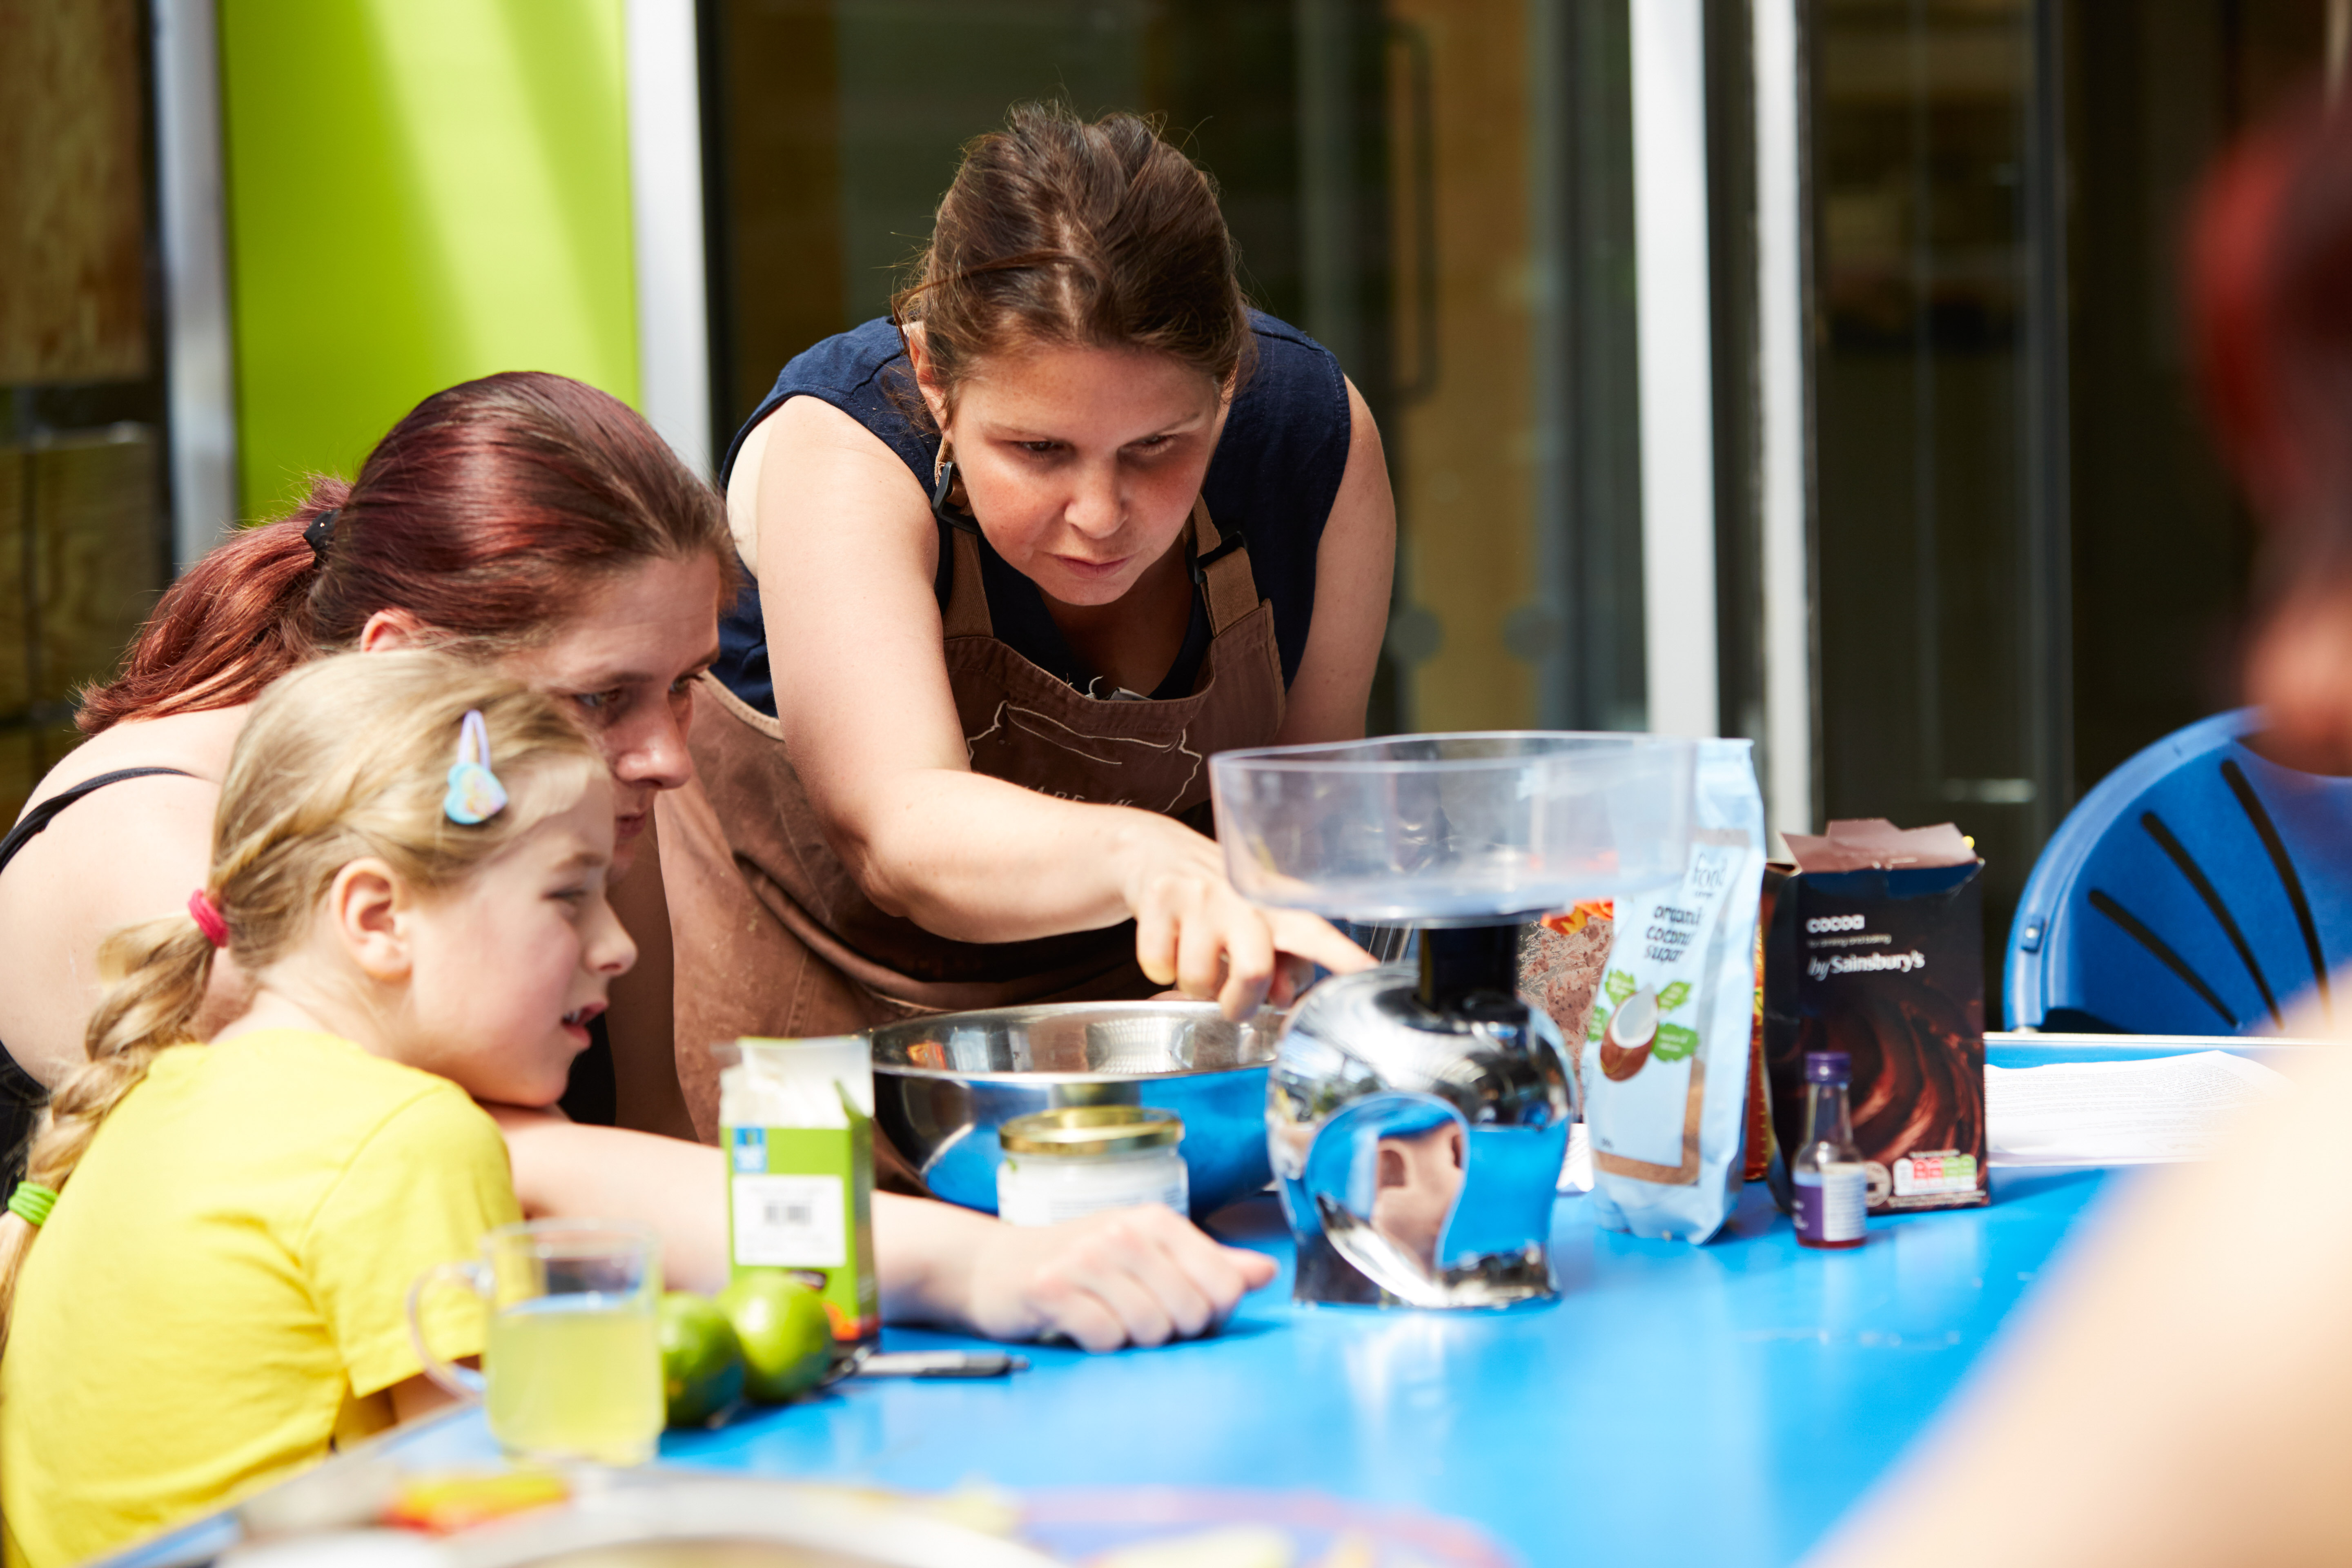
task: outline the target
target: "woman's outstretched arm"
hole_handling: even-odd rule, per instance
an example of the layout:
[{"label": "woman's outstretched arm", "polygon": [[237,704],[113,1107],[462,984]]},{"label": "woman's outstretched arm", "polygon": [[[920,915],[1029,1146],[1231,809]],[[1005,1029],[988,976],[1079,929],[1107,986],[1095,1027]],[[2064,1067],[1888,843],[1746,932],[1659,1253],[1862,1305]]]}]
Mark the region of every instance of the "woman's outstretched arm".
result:
[{"label": "woman's outstretched arm", "polygon": [[[1051,1227],[1023,1229],[934,1200],[877,1193],[874,1203],[877,1268],[886,1321],[932,1323],[1000,1340],[1028,1340],[1056,1331],[1088,1350],[1103,1351],[1200,1334],[1221,1323],[1244,1294],[1271,1281],[1276,1265],[1258,1254],[1221,1246],[1179,1215],[1157,1206],[1117,1212]],[[488,1106],[506,1134],[518,1196],[527,1217],[596,1217],[644,1223],[663,1237],[665,1277],[672,1287],[708,1292],[723,1287],[728,1272],[726,1167],[722,1151],[708,1145],[625,1130],[579,1125],[547,1111]]]},{"label": "woman's outstretched arm", "polygon": [[[1171,818],[1134,807],[1066,800],[973,771],[941,650],[943,628],[934,586],[939,542],[927,493],[898,456],[847,415],[814,397],[793,397],[763,423],[769,445],[759,474],[757,555],[766,582],[794,586],[764,597],[779,722],[786,747],[833,849],[876,905],[950,940],[1000,943],[1138,921],[1138,962],[1153,983],[1220,1002],[1229,1017],[1244,1017],[1269,995],[1285,1002],[1311,963],[1347,973],[1370,959],[1315,916],[1253,907],[1233,889],[1217,844]],[[1359,624],[1336,614],[1320,654],[1311,645],[1303,679],[1336,734],[1358,733],[1387,604],[1385,566],[1375,563],[1380,614]],[[1377,496],[1357,497],[1331,529],[1385,561],[1389,540],[1383,477]],[[1351,624],[1357,647],[1339,651]]]}]

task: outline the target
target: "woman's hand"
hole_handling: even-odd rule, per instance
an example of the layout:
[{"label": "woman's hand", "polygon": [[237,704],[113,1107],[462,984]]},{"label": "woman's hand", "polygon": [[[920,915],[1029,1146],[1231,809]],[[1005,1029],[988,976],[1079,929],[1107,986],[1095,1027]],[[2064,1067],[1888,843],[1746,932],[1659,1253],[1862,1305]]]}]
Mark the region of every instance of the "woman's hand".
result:
[{"label": "woman's hand", "polygon": [[1088,1351],[1109,1351],[1129,1344],[1153,1346],[1209,1332],[1224,1321],[1244,1294],[1269,1283],[1276,1272],[1274,1261],[1256,1253],[1223,1247],[1166,1207],[1155,1205],[1099,1214],[1052,1227],[1024,1228],[1001,1224],[974,1261],[968,1315],[978,1332],[993,1339],[1028,1339],[1056,1331]]},{"label": "woman's hand", "polygon": [[[873,1198],[875,1263],[886,1321],[940,1323],[999,1340],[1026,1340],[1058,1331],[1091,1351],[1159,1342],[1207,1331],[1223,1321],[1243,1295],[1269,1282],[1276,1268],[1262,1255],[1223,1247],[1166,1208],[1150,1207],[1103,1214],[1059,1226],[1024,1229],[935,1200],[877,1192]],[[662,1236],[665,1278],[672,1288],[715,1293],[729,1279],[725,1155],[711,1146],[625,1130],[573,1124],[556,1112],[486,1105],[506,1136],[519,1199],[526,1217],[596,1217],[643,1222]]]},{"label": "woman's hand", "polygon": [[1216,1000],[1227,1018],[1244,1018],[1267,1001],[1285,1006],[1303,989],[1316,963],[1340,974],[1371,967],[1371,957],[1318,917],[1302,911],[1262,909],[1241,898],[1228,880],[1222,849],[1214,842],[1167,818],[1148,817],[1137,822],[1122,884],[1137,929],[1138,963],[1149,979],[1190,997]]},{"label": "woman's hand", "polygon": [[1088,1351],[1109,1351],[1129,1344],[1151,1346],[1211,1331],[1229,1316],[1242,1296],[1270,1282],[1277,1270],[1272,1260],[1254,1252],[1224,1247],[1167,1208],[1154,1205],[1108,1212],[1051,1227],[1022,1228],[936,1202],[877,1194],[875,1219],[887,1321],[937,1321],[991,1339],[1022,1341],[1058,1332]]}]

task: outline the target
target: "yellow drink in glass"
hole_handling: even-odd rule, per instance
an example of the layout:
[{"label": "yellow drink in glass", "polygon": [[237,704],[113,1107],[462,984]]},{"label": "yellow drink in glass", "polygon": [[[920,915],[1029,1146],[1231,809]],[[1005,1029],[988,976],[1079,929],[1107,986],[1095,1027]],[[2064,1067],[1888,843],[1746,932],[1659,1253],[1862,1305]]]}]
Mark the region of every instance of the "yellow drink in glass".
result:
[{"label": "yellow drink in glass", "polygon": [[492,1435],[509,1454],[532,1458],[582,1458],[612,1465],[639,1464],[653,1458],[666,1416],[653,1300],[641,1290],[626,1295],[591,1293],[548,1296],[503,1305],[491,1316],[485,1358],[488,1419]]},{"label": "yellow drink in glass", "polygon": [[[614,1465],[641,1464],[654,1457],[667,1414],[655,1312],[660,1291],[658,1240],[649,1228],[626,1222],[534,1221],[498,1227],[483,1238],[480,1261],[440,1263],[419,1277],[410,1289],[407,1309],[411,1339],[425,1373],[453,1395],[484,1403],[491,1434],[511,1456],[544,1460],[578,1459]],[[491,1307],[482,1372],[452,1365],[429,1344],[420,1304],[429,1291],[447,1285],[468,1290]]]}]

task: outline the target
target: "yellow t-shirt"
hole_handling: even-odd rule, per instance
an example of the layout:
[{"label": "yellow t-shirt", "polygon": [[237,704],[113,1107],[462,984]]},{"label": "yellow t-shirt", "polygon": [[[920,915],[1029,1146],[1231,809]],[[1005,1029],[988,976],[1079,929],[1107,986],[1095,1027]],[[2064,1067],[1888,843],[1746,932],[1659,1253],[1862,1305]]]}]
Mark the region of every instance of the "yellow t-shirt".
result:
[{"label": "yellow t-shirt", "polygon": [[[322,1034],[283,1029],[165,1051],[101,1125],[26,1256],[0,1372],[0,1506],[12,1563],[64,1568],[222,1506],[392,1422],[387,1389],[420,1372],[404,1315],[409,1284],[433,1264],[474,1258],[487,1230],[519,1218],[504,1143],[493,1121],[454,1084]],[[481,1352],[483,1319],[460,1290],[432,1291],[427,1328],[436,1352],[451,1358]]]}]

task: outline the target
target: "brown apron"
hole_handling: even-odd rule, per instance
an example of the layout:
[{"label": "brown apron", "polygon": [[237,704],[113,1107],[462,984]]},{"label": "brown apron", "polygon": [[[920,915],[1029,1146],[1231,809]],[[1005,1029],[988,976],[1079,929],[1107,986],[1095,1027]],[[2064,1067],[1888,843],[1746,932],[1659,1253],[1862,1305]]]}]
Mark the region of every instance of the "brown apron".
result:
[{"label": "brown apron", "polygon": [[[717,1126],[717,1079],[709,1047],[741,1036],[808,1037],[851,1032],[926,1012],[1150,994],[1157,989],[1136,966],[1133,924],[993,945],[950,941],[875,908],[834,851],[785,752],[779,726],[707,675],[698,683],[688,739],[696,782],[657,797],[662,861],[677,948],[676,1042],[680,1080],[698,1133],[709,1141]],[[1223,539],[1197,500],[1192,516],[1194,570],[1213,634],[1191,696],[1171,700],[1091,699],[1035,665],[993,636],[976,537],[961,525],[952,531],[952,582],[943,620],[945,662],[973,771],[1071,800],[1132,805],[1205,825],[1212,752],[1273,742],[1286,701],[1270,604],[1260,600],[1241,538]]]}]

